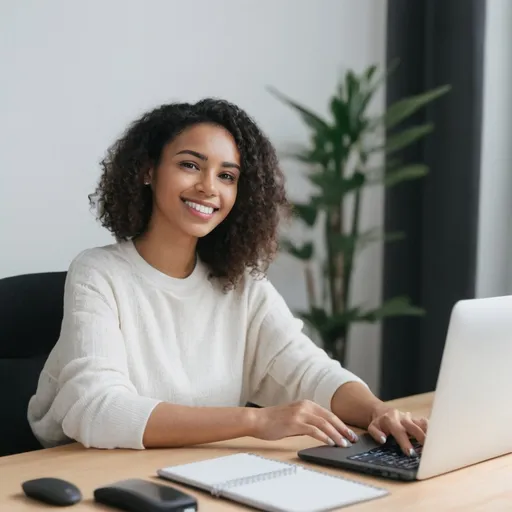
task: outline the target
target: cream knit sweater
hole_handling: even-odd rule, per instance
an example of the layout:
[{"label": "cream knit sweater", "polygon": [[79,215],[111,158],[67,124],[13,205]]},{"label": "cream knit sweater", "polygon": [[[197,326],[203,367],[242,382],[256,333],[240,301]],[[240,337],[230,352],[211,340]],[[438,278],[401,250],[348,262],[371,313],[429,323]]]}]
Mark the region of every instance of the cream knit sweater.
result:
[{"label": "cream knit sweater", "polygon": [[36,436],[45,448],[75,440],[88,447],[141,449],[144,430],[153,409],[161,401],[192,406],[243,406],[248,400],[262,405],[283,404],[306,397],[329,409],[334,391],[344,383],[360,379],[332,360],[302,332],[302,322],[294,317],[280,295],[267,279],[256,279],[247,274],[236,290],[225,293],[215,281],[208,278],[206,267],[199,261],[192,274],[183,280],[169,277],[148,264],[138,253],[131,241],[83,251],[70,265],[65,288],[64,315],[60,337],[41,373],[36,394],[31,398],[28,409],[28,420]]}]

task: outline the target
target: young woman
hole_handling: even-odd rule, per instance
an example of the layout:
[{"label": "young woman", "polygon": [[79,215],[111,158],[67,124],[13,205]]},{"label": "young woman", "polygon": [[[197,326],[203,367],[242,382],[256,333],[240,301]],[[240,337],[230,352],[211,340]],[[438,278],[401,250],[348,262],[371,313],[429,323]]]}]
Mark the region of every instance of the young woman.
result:
[{"label": "young woman", "polygon": [[[276,252],[276,238],[280,214],[287,209],[284,182],[273,147],[251,119],[240,109],[225,101],[207,99],[197,103],[163,105],[137,119],[107,152],[98,188],[89,200],[96,206],[102,225],[115,234],[116,244],[82,251],[70,265],[65,289],[63,322],[60,337],[40,376],[37,392],[29,402],[28,419],[35,434],[45,447],[76,440],[87,447],[136,449],[190,445],[247,436],[270,440],[303,434],[332,445],[348,446],[358,438],[347,425],[363,427],[380,443],[393,434],[406,454],[414,455],[409,437],[424,442],[427,420],[390,408],[371,393],[365,383],[331,359],[301,332],[302,323],[294,318],[281,296],[263,274]],[[243,407],[250,400],[263,408]]]}]

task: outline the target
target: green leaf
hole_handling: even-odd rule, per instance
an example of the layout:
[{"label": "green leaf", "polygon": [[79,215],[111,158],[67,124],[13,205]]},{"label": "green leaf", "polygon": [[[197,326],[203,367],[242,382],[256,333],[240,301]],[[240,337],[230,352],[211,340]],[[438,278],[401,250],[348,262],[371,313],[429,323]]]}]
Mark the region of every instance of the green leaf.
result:
[{"label": "green leaf", "polygon": [[385,145],[385,149],[388,154],[404,148],[433,131],[433,124],[427,124],[425,125],[415,126],[388,137]]},{"label": "green leaf", "polygon": [[351,253],[355,248],[357,244],[359,237],[347,234],[333,234],[331,233],[328,235],[332,245],[331,246],[334,252],[339,253]]},{"label": "green leaf", "polygon": [[285,250],[291,255],[301,260],[305,261],[311,259],[313,255],[314,249],[312,242],[307,242],[303,245],[301,247],[297,246],[287,239],[281,239],[281,247]]},{"label": "green leaf", "polygon": [[401,162],[399,161],[389,159],[387,167],[375,168],[366,170],[367,181],[365,182],[369,185],[378,184],[383,184],[386,186],[392,186],[401,182],[404,181],[420,178],[428,174],[429,168],[423,164],[411,164],[401,166]]},{"label": "green leaf", "polygon": [[305,163],[309,164],[313,164],[317,163],[313,155],[311,150],[308,148],[301,148],[299,149],[280,152],[280,157],[284,159],[284,158],[296,160]]},{"label": "green leaf", "polygon": [[318,332],[324,343],[327,345],[334,343],[339,337],[344,335],[350,323],[359,317],[359,312],[357,308],[347,310],[340,314],[332,315],[328,315],[324,308],[313,308],[307,312],[297,312],[297,315]]},{"label": "green leaf", "polygon": [[[361,138],[370,120],[365,116],[365,112],[375,90],[368,86],[368,81],[364,73],[360,76],[350,71],[345,75],[345,90],[340,84],[340,96],[338,100],[343,106],[344,123],[341,125],[345,128],[341,133],[342,136],[347,135],[353,144]],[[338,103],[338,112],[341,106]]]},{"label": "green leaf", "polygon": [[360,249],[366,246],[371,243],[380,241],[385,242],[389,242],[401,240],[405,239],[405,234],[402,232],[394,232],[384,233],[381,229],[375,228],[367,231],[359,235],[357,244]]},{"label": "green leaf", "polygon": [[330,128],[326,121],[321,118],[320,116],[301,105],[280,92],[276,89],[272,87],[268,87],[269,92],[282,102],[295,109],[301,116],[304,122],[311,128],[316,131],[321,132],[328,132]]},{"label": "green leaf", "polygon": [[389,107],[384,117],[385,124],[388,129],[396,125],[405,119],[410,116],[429,103],[445,94],[452,89],[450,85],[445,85],[427,92],[417,95],[399,100]]},{"label": "green leaf", "polygon": [[396,297],[385,302],[378,308],[369,311],[363,312],[360,307],[354,307],[347,309],[343,312],[332,315],[328,314],[324,308],[313,308],[309,311],[305,312],[297,312],[298,316],[306,322],[318,332],[324,342],[328,345],[332,344],[341,337],[345,336],[349,326],[354,323],[373,323],[381,320],[387,317],[412,316],[423,316],[426,312],[422,309],[412,305],[407,297]]},{"label": "green leaf", "polygon": [[375,65],[371,65],[373,66],[368,67],[364,74],[365,77],[367,81],[370,81],[374,75],[377,69],[377,66]]},{"label": "green leaf", "polygon": [[345,195],[364,186],[367,177],[363,173],[356,171],[348,178],[344,178],[336,174],[329,172],[315,173],[308,176],[311,182],[321,188],[322,194],[318,196],[313,196],[311,201],[313,205],[324,206],[339,206]]},{"label": "green leaf", "polygon": [[391,60],[386,69],[385,76],[386,77],[391,75],[398,67],[400,63],[400,59],[396,57],[395,58]]},{"label": "green leaf", "polygon": [[[391,75],[399,65],[399,59],[395,58],[388,64],[387,68],[373,83],[369,84],[369,89],[367,93],[367,98],[366,103],[369,103],[374,94],[380,86],[384,84],[387,77]],[[371,131],[383,123],[383,116],[379,116],[378,118],[374,119],[367,119],[366,126]],[[368,82],[371,82],[371,78],[373,77],[373,72],[368,78]]]},{"label": "green leaf", "polygon": [[329,161],[334,157],[337,152],[342,151],[342,143],[341,139],[334,137],[332,129],[328,132],[314,132],[311,137],[311,148],[310,153],[312,161],[319,163],[322,167],[327,168],[329,165]]},{"label": "green leaf", "polygon": [[302,221],[306,224],[311,227],[315,224],[318,212],[318,209],[313,205],[307,204],[293,203],[293,209],[297,216],[301,218]]},{"label": "green leaf", "polygon": [[342,141],[344,134],[350,134],[350,127],[349,112],[347,104],[341,99],[335,96],[331,100],[330,105],[330,109],[333,115],[335,122],[335,130],[337,133],[337,137]]},{"label": "green leaf", "polygon": [[280,152],[280,156],[282,159],[286,158],[296,160],[303,163],[313,165],[313,166],[318,165],[325,167],[330,157],[323,148],[323,145],[317,144],[314,139],[312,142],[312,147],[299,147]]},{"label": "green leaf", "polygon": [[396,231],[398,232],[392,232],[384,233],[382,237],[383,242],[388,242],[399,241],[405,239],[405,233]]},{"label": "green leaf", "polygon": [[393,186],[402,182],[420,178],[425,176],[428,172],[428,166],[421,164],[413,164],[395,170],[389,171],[385,176],[382,181],[385,187],[389,187]]},{"label": "green leaf", "polygon": [[359,92],[360,88],[360,84],[358,79],[353,71],[349,70],[345,76],[345,86],[347,94],[347,103],[350,103],[350,100]]},{"label": "green leaf", "polygon": [[375,322],[387,317],[408,316],[422,316],[426,313],[423,309],[412,305],[408,297],[399,296],[391,299],[383,303],[379,308],[366,312],[359,317],[357,321],[362,322]]}]

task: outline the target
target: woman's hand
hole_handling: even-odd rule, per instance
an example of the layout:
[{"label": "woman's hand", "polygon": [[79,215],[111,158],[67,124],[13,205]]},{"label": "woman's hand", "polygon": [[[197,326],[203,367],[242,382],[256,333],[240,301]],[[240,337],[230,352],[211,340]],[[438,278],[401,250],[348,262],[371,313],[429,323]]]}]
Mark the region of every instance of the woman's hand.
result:
[{"label": "woman's hand", "polygon": [[336,445],[345,447],[349,446],[358,439],[355,433],[351,430],[334,414],[322,407],[309,400],[304,400],[287,405],[267,407],[260,409],[255,409],[255,420],[251,436],[266,440],[278,440],[289,436],[308,435],[324,443],[332,446]]},{"label": "woman's hand", "polygon": [[396,409],[388,407],[384,404],[376,407],[372,414],[372,418],[368,428],[368,433],[378,442],[383,444],[387,441],[387,436],[392,435],[405,454],[409,456],[415,456],[416,454],[409,439],[411,437],[417,440],[420,444],[424,443],[428,426],[428,420],[425,418],[413,418],[409,412],[402,412]]}]

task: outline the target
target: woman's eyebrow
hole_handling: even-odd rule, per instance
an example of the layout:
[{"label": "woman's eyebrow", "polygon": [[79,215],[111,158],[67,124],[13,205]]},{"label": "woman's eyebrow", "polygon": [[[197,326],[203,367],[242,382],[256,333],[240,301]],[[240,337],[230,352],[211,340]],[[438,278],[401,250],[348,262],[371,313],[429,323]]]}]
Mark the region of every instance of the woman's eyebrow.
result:
[{"label": "woman's eyebrow", "polygon": [[[185,149],[180,151],[175,155],[184,154],[189,154],[198,158],[204,161],[205,161],[209,160],[207,156],[201,153],[191,150]],[[226,162],[222,162],[222,166],[228,168],[235,168],[239,170],[240,172],[240,167],[237,163],[230,162],[224,161]]]},{"label": "woman's eyebrow", "polygon": [[192,150],[185,149],[178,152],[177,155],[182,154],[189,154],[198,158],[204,161],[205,161],[209,160],[207,156],[200,153]]}]

